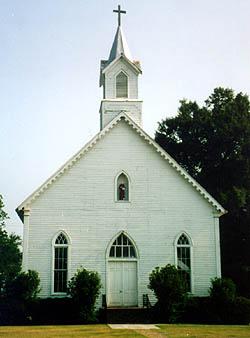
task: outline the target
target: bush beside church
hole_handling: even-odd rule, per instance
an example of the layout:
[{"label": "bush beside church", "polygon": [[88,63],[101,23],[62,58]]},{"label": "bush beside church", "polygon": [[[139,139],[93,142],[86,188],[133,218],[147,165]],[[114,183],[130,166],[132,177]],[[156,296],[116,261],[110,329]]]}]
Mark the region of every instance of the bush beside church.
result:
[{"label": "bush beside church", "polygon": [[[38,274],[34,271],[22,272],[12,282],[8,294],[0,299],[0,325],[55,324],[81,324],[102,321],[95,310],[95,304],[100,288],[100,279],[97,273],[80,268],[69,283],[69,297],[57,298],[38,298],[39,286],[39,279]],[[166,267],[160,268],[155,268],[149,276],[149,288],[155,292],[158,301],[153,307],[148,310],[153,322],[172,323],[219,324],[250,324],[250,299],[237,296],[235,284],[230,279],[216,278],[211,281],[211,286],[209,291],[210,297],[191,297],[185,290],[185,283],[178,276],[178,271],[174,266],[168,265]],[[178,292],[172,292],[174,282]]]}]

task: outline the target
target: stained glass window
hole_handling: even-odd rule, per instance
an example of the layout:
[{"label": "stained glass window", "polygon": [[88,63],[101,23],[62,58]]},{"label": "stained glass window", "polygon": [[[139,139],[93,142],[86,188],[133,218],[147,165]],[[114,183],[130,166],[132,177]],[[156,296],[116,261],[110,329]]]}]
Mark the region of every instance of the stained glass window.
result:
[{"label": "stained glass window", "polygon": [[129,182],[127,176],[123,173],[121,173],[118,178],[117,181],[117,201],[128,201],[129,199]]}]

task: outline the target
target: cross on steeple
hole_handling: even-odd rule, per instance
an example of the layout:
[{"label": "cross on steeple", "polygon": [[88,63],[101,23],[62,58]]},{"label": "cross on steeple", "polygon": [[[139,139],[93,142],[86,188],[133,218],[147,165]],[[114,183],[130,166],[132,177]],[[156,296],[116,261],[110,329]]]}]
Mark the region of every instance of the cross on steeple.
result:
[{"label": "cross on steeple", "polygon": [[113,12],[118,13],[118,26],[121,26],[121,14],[126,14],[126,11],[122,10],[121,11],[121,7],[122,6],[118,5],[118,10],[113,10]]}]

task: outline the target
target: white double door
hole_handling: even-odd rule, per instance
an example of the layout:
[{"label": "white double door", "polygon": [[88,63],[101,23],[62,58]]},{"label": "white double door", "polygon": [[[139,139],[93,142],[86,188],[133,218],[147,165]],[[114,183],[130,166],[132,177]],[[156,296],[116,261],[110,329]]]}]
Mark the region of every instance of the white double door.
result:
[{"label": "white double door", "polygon": [[108,264],[108,306],[119,307],[126,306],[124,307],[133,306],[138,306],[137,287],[137,261],[109,261]]}]

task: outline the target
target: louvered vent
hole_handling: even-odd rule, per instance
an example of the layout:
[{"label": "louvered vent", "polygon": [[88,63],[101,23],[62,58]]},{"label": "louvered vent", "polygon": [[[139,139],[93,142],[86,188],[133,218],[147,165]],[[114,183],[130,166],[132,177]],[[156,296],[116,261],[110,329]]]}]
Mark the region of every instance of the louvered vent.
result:
[{"label": "louvered vent", "polygon": [[116,80],[116,97],[119,98],[127,98],[128,96],[128,77],[122,72],[121,72],[117,75]]}]

